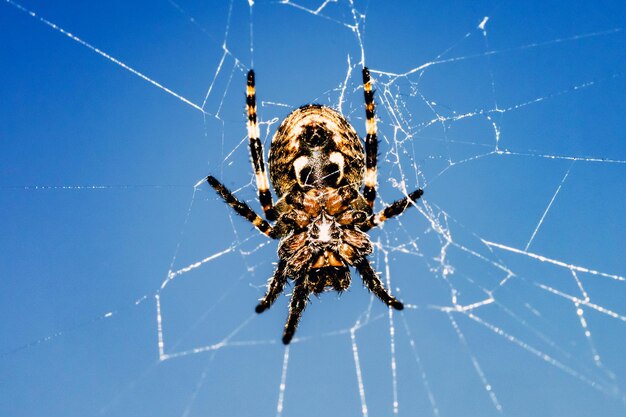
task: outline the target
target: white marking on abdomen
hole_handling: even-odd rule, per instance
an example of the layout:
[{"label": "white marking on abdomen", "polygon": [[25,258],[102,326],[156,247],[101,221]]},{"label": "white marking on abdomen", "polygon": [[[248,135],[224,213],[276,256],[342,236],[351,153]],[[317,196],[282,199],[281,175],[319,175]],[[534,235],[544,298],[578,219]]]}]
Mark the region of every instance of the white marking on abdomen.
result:
[{"label": "white marking on abdomen", "polygon": [[293,162],[294,170],[298,183],[303,186],[304,184],[301,183],[300,176],[301,170],[308,165],[309,161],[308,157],[304,156],[300,156],[302,157],[299,157]]},{"label": "white marking on abdomen", "polygon": [[329,160],[338,166],[338,167],[339,176],[337,182],[338,183],[342,180],[344,173],[344,158],[342,154],[338,152],[334,152],[329,155]]}]

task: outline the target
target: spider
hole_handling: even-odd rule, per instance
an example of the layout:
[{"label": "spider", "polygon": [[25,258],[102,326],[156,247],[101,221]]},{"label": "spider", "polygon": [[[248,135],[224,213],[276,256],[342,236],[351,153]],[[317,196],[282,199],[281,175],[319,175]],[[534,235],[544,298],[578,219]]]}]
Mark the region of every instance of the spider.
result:
[{"label": "spider", "polygon": [[207,181],[234,211],[248,220],[262,233],[273,239],[280,239],[278,254],[279,261],[273,275],[268,281],[266,293],[254,310],[259,314],[270,307],[282,292],[289,278],[294,281],[287,319],[282,338],[285,345],[292,340],[311,293],[318,294],[329,288],[339,292],[348,289],[351,280],[349,266],[354,267],[361,276],[366,287],[389,307],[402,311],[404,305],[386,289],[366,257],[372,253],[372,245],[366,232],[392,217],[399,215],[423,194],[422,189],[418,189],[377,212],[373,212],[377,179],[377,132],[374,97],[369,70],[365,67],[362,71],[365,103],[366,123],[365,151],[355,130],[341,114],[331,108],[317,104],[309,104],[292,111],[280,125],[272,140],[269,155],[269,168],[272,185],[279,198],[274,205],[269,187],[256,113],[255,75],[253,70],[248,71],[246,102],[248,119],[247,126],[252,163],[255,174],[259,200],[265,215],[264,220],[244,202],[238,199],[213,176],[208,176]]}]

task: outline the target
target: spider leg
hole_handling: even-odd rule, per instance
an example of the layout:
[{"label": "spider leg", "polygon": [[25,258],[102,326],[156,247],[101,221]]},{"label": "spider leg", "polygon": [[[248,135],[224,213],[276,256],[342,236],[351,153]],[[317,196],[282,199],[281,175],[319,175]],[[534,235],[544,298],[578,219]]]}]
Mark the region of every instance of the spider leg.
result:
[{"label": "spider leg", "polygon": [[277,216],[276,212],[274,208],[267,175],[265,168],[263,148],[260,138],[260,134],[257,119],[256,104],[255,81],[255,75],[253,70],[249,70],[247,77],[247,91],[246,96],[247,118],[247,128],[249,140],[249,144],[253,167],[255,174],[257,188],[260,203],[264,211],[266,219],[271,220],[276,220]]},{"label": "spider leg", "polygon": [[365,232],[381,224],[391,218],[401,214],[424,194],[422,189],[417,189],[408,195],[408,196],[394,202],[386,207],[378,213],[370,215],[364,224],[360,228],[360,230]]},{"label": "spider leg", "polygon": [[364,88],[364,93],[366,116],[366,136],[365,140],[366,168],[364,179],[364,185],[363,194],[371,210],[373,207],[376,195],[377,177],[377,155],[378,149],[377,128],[375,114],[374,92],[372,88],[369,69],[365,66],[362,72]]},{"label": "spider leg", "polygon": [[360,274],[365,284],[369,290],[387,305],[397,310],[401,310],[404,308],[403,303],[398,300],[389,293],[367,259],[365,258],[360,258],[354,265]]},{"label": "spider leg", "polygon": [[304,282],[304,277],[301,277],[296,280],[289,307],[289,315],[284,330],[282,340],[285,345],[289,344],[294,335],[301,317],[301,315],[306,306],[308,301],[309,291]]},{"label": "spider leg", "polygon": [[285,269],[287,262],[283,260],[280,260],[272,278],[269,280],[266,293],[254,310],[258,313],[261,313],[267,309],[269,309],[279,295],[282,292],[287,281],[287,277],[285,274]]},{"label": "spider leg", "polygon": [[272,238],[277,238],[275,231],[268,222],[264,220],[245,203],[239,200],[222,184],[213,176],[208,176],[207,179],[208,184],[212,186],[227,204],[232,207],[235,212],[249,221],[261,232]]}]

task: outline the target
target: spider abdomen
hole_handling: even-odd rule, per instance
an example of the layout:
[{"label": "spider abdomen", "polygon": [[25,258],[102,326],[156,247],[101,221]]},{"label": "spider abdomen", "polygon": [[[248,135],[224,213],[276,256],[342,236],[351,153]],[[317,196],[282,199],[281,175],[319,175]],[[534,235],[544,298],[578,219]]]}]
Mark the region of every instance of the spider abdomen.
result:
[{"label": "spider abdomen", "polygon": [[304,189],[309,188],[339,187],[343,185],[352,184],[360,185],[363,181],[365,156],[362,144],[355,130],[340,113],[328,107],[313,104],[301,107],[290,113],[281,124],[273,138],[270,148],[269,161],[270,179],[278,195],[282,196],[293,190],[296,185]]}]

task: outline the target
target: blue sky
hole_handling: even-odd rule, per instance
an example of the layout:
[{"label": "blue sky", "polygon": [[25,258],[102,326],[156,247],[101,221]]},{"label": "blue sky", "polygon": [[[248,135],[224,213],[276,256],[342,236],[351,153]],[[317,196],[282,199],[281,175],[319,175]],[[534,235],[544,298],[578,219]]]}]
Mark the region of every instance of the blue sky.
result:
[{"label": "blue sky", "polygon": [[[3,277],[0,281],[0,414],[15,416],[257,416],[362,415],[489,416],[621,416],[626,412],[626,270],[623,255],[626,244],[626,118],[626,7],[622,2],[362,1],[224,2],[149,1],[89,3],[10,0],[0,4],[0,91],[2,107],[0,114],[0,248]],[[261,236],[198,181],[210,172],[259,211],[247,147],[244,110],[245,72],[254,66],[266,154],[277,124],[295,107],[315,101],[341,110],[362,136],[365,130],[360,73],[364,60],[375,80],[380,136],[378,209],[417,187],[424,188],[423,202],[370,235],[377,249],[370,259],[408,308],[392,315],[365,290],[355,274],[351,289],[339,297],[331,292],[312,299],[293,344],[286,351],[279,339],[287,312],[287,296],[260,317],[252,311],[276,260],[276,244]]]}]

